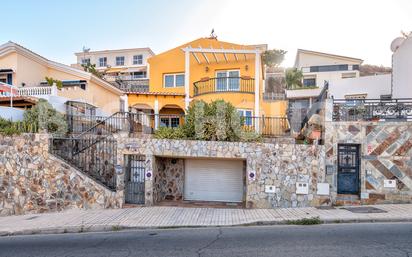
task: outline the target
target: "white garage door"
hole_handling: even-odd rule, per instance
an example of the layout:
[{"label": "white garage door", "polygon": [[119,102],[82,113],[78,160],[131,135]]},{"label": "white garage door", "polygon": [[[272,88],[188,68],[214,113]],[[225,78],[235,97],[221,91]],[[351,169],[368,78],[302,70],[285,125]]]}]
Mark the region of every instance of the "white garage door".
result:
[{"label": "white garage door", "polygon": [[242,202],[243,196],[243,161],[227,160],[214,160],[192,159],[186,159],[185,164],[185,175],[184,192],[185,200],[211,201],[234,202]]}]

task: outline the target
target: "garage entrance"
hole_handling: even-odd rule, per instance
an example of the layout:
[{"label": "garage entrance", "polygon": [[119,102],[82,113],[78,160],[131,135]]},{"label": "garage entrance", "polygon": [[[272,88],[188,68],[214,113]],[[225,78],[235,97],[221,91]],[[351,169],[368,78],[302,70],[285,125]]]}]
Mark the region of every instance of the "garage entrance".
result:
[{"label": "garage entrance", "polygon": [[205,159],[185,159],[184,192],[184,200],[193,201],[205,201],[228,202],[242,202],[244,199],[244,188],[245,172],[244,161],[240,160]]}]

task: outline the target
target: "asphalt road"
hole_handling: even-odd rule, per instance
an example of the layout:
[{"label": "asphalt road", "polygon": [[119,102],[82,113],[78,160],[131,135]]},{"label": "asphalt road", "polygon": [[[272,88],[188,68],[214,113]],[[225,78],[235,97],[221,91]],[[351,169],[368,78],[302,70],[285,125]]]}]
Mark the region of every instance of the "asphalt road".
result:
[{"label": "asphalt road", "polygon": [[92,233],[4,237],[0,237],[0,256],[42,256],[46,257],[53,256],[94,256],[98,257],[113,256],[140,256],[144,257],[161,256],[167,257],[214,256],[230,257],[237,256],[252,256],[261,257],[265,256],[278,257],[296,256],[309,257],[361,256],[366,257],[378,257],[382,256],[395,257],[399,256],[406,257],[412,256],[412,223],[387,223],[383,224],[347,224],[304,226],[282,226],[219,228],[185,229],[125,231],[105,233]]}]

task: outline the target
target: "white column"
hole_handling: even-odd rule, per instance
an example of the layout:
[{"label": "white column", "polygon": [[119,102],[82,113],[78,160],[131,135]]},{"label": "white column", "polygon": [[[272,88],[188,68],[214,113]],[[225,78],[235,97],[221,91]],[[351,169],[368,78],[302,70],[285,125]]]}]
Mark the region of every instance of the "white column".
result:
[{"label": "white column", "polygon": [[[260,115],[260,68],[260,53],[257,51],[255,55],[255,106],[254,115],[255,117],[259,117]],[[255,128],[256,132],[259,132],[259,122],[255,122]]]},{"label": "white column", "polygon": [[159,125],[159,119],[160,121],[159,112],[159,105],[158,100],[156,97],[154,104],[154,112],[155,116],[154,117],[155,121],[154,119],[155,123],[155,129],[158,129]]},{"label": "white column", "polygon": [[188,108],[190,103],[190,84],[189,86],[190,80],[190,53],[188,49],[185,49],[185,85],[184,83],[185,91],[185,112]]}]

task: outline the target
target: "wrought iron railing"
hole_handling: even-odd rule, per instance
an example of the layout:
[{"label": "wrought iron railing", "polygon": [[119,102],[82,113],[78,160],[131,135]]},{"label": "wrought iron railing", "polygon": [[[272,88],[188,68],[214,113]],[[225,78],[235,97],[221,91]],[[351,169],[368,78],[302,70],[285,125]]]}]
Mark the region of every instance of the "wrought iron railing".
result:
[{"label": "wrought iron railing", "polygon": [[[152,114],[123,112],[118,112],[109,117],[107,117],[94,125],[89,127],[85,126],[83,131],[77,130],[79,138],[89,134],[101,135],[103,136],[122,131],[134,134],[153,134],[158,128],[165,127],[172,127],[176,128],[185,124],[186,116],[183,114],[169,115],[171,114]],[[263,116],[261,117],[242,117],[242,126],[245,131],[254,131],[268,137],[285,136],[287,135],[290,128],[288,119],[285,117],[270,117]],[[255,131],[258,127],[259,131]]]},{"label": "wrought iron railing", "polygon": [[214,93],[236,92],[243,93],[248,93],[253,94],[255,90],[254,91],[255,85],[254,78],[244,77],[224,77],[220,78],[210,78],[194,82],[194,96],[197,96],[205,94]]},{"label": "wrought iron railing", "polygon": [[388,100],[378,99],[333,99],[333,121],[372,121],[387,120],[408,121],[412,120],[412,99],[403,99],[392,99]]},{"label": "wrought iron railing", "polygon": [[50,153],[51,153],[61,158],[95,180],[112,190],[116,190],[116,176],[115,167],[117,159],[117,144],[114,138],[91,135],[83,136],[79,138],[69,137],[54,137],[50,139]]},{"label": "wrought iron railing", "polygon": [[[277,137],[288,136],[290,133],[290,127],[288,119],[285,117],[266,117],[242,117],[241,121],[242,123],[242,127],[244,131],[255,132],[265,137]],[[258,127],[258,131],[256,130]]]}]

